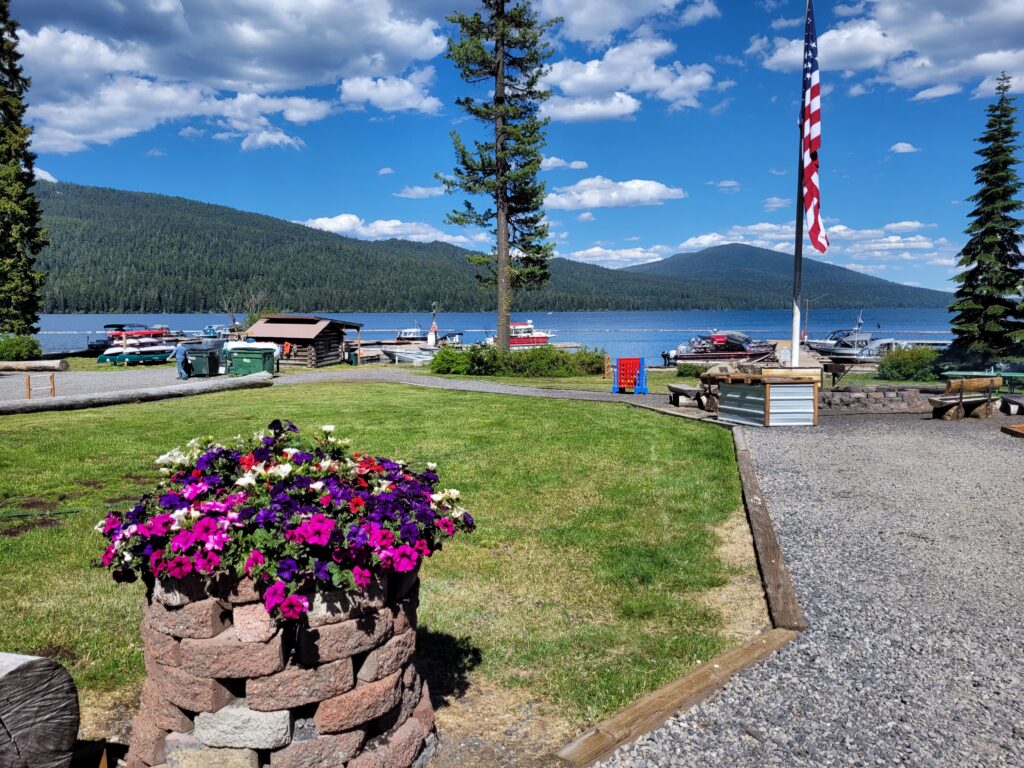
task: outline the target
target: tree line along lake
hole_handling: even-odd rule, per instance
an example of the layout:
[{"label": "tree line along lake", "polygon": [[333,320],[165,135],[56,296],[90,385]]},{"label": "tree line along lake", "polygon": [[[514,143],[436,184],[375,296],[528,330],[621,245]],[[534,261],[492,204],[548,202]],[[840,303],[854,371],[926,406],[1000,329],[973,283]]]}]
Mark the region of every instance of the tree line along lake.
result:
[{"label": "tree line along lake", "polygon": [[[613,356],[641,356],[654,363],[660,363],[660,353],[710,330],[732,330],[744,332],[754,337],[777,340],[790,338],[791,312],[786,310],[721,311],[513,312],[513,321],[532,320],[537,328],[555,333],[554,342],[574,342],[593,348],[602,348]],[[47,314],[40,317],[40,342],[45,353],[69,352],[84,349],[88,341],[99,337],[105,324],[123,322],[166,325],[173,330],[199,331],[208,325],[226,325],[229,319],[222,314]],[[864,328],[881,335],[910,339],[947,340],[951,338],[948,310],[940,309],[868,308],[863,310]],[[431,312],[412,313],[317,313],[363,324],[363,338],[368,340],[394,338],[398,330],[419,325],[425,329],[431,324]],[[493,312],[442,313],[437,316],[440,333],[463,332],[465,343],[481,342],[495,331],[496,317]],[[858,311],[846,309],[817,309],[810,307],[809,333],[812,337],[852,326],[857,320]]]}]

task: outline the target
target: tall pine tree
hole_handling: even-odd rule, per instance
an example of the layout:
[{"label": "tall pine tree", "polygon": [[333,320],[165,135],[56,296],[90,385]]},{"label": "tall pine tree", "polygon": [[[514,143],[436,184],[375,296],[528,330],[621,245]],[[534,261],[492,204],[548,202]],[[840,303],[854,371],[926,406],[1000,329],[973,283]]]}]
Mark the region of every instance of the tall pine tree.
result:
[{"label": "tall pine tree", "polygon": [[48,242],[40,224],[40,209],[33,192],[35,155],[28,150],[32,129],[23,123],[26,108],[24,97],[31,81],[24,76],[20,64],[21,55],[18,51],[18,23],[10,18],[9,0],[0,0],[0,42],[0,109],[3,121],[0,127],[0,333],[31,334],[36,333],[44,275],[35,270],[35,257]]},{"label": "tall pine tree", "polygon": [[483,9],[471,15],[456,12],[447,20],[459,27],[459,36],[450,39],[446,56],[458,66],[463,81],[493,90],[486,101],[467,95],[456,102],[466,113],[487,126],[488,140],[474,142],[474,149],[469,149],[455,130],[451,133],[458,164],[453,178],[441,177],[450,192],[457,189],[475,197],[489,197],[486,209],[479,209],[468,199],[462,208],[449,214],[447,222],[461,226],[477,226],[488,230],[496,237],[493,255],[470,257],[473,262],[487,268],[486,282],[497,284],[497,339],[500,349],[509,349],[509,323],[513,290],[541,287],[549,278],[548,262],[553,250],[543,212],[545,185],[538,177],[548,121],[539,117],[539,107],[551,94],[539,85],[553,50],[544,38],[548,28],[559,20],[540,23],[528,0],[510,3],[505,0],[482,0]]},{"label": "tall pine tree", "polygon": [[978,140],[983,146],[976,152],[984,161],[974,168],[979,191],[968,199],[976,205],[970,215],[973,220],[965,233],[971,236],[959,255],[960,274],[955,278],[959,284],[950,311],[957,314],[952,323],[954,338],[950,356],[961,362],[988,364],[1021,354],[1024,350],[1024,263],[1021,252],[1021,220],[1013,216],[1023,205],[1016,197],[1022,186],[1016,170],[1016,107],[1010,93],[1011,79],[1004,73],[998,79],[996,102],[988,107],[988,120],[985,132]]}]

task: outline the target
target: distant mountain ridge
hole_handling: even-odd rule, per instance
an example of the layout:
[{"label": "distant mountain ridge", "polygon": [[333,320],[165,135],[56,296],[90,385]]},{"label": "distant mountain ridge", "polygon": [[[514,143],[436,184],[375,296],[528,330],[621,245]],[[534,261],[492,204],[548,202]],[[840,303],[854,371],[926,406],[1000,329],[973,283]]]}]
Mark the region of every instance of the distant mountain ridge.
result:
[{"label": "distant mountain ridge", "polygon": [[[220,312],[226,296],[266,289],[271,305],[280,311],[423,311],[436,302],[446,311],[493,311],[494,290],[478,285],[475,267],[466,262],[467,250],[442,242],[420,243],[401,240],[367,241],[339,236],[275,218],[180,198],[63,183],[41,182],[36,186],[51,244],[40,256],[40,267],[49,273],[45,294],[45,312]],[[551,260],[551,282],[543,290],[516,295],[513,309],[524,311],[645,310],[703,309],[708,310],[788,308],[792,257],[747,246],[722,246],[624,270],[614,270],[560,258]],[[805,259],[805,291],[808,296],[829,292],[818,307],[945,307],[950,294],[901,285]]]}]

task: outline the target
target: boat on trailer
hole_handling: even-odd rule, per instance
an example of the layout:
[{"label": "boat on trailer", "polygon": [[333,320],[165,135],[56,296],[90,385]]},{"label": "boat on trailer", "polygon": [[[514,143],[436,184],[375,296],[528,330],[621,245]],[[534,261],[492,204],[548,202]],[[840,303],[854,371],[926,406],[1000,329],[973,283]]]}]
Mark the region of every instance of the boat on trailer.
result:
[{"label": "boat on trailer", "polygon": [[719,332],[715,331],[707,335],[695,337],[684,344],[680,344],[676,349],[663,352],[662,357],[667,367],[680,362],[719,361],[717,360],[753,361],[765,360],[775,354],[776,344],[768,341],[755,339],[738,332]]}]

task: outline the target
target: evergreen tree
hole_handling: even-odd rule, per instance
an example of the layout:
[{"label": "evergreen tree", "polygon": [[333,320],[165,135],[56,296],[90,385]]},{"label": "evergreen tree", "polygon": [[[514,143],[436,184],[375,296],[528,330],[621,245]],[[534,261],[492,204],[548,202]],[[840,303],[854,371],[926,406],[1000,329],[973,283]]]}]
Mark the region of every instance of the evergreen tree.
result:
[{"label": "evergreen tree", "polygon": [[28,150],[32,129],[23,123],[25,111],[24,95],[31,81],[24,76],[20,64],[21,55],[18,51],[18,23],[9,16],[9,0],[0,0],[0,109],[3,121],[0,127],[0,333],[31,334],[36,332],[44,279],[43,275],[35,270],[35,257],[47,243],[45,234],[40,225],[40,210],[32,189],[35,182],[33,164],[36,156]]},{"label": "evergreen tree", "polygon": [[1019,354],[1024,346],[1024,266],[1020,246],[1022,221],[1013,215],[1023,206],[1015,197],[1022,186],[1016,171],[1015,141],[1019,134],[1015,125],[1016,106],[1009,94],[1011,79],[1003,72],[998,81],[996,102],[988,107],[988,120],[985,133],[978,139],[982,146],[977,153],[984,161],[974,168],[979,191],[968,199],[977,205],[970,214],[973,220],[965,232],[971,237],[960,253],[959,264],[962,272],[955,278],[959,284],[951,310],[957,315],[952,322],[954,336],[951,357],[957,361],[987,364]]},{"label": "evergreen tree", "polygon": [[553,50],[543,37],[555,20],[540,24],[528,0],[521,0],[510,7],[506,0],[482,0],[483,9],[471,15],[456,12],[447,20],[459,27],[459,36],[450,39],[446,56],[458,66],[463,81],[493,89],[487,101],[468,96],[455,101],[467,114],[485,124],[494,137],[475,142],[472,150],[467,147],[456,130],[451,133],[458,165],[453,178],[440,177],[450,192],[459,189],[471,196],[490,197],[486,209],[480,210],[469,200],[447,217],[448,222],[460,226],[476,226],[489,230],[495,237],[494,252],[489,256],[472,256],[471,262],[488,268],[485,282],[497,284],[497,339],[499,348],[508,350],[512,291],[539,287],[547,283],[553,246],[548,240],[548,229],[543,210],[545,186],[538,178],[548,120],[539,118],[539,107],[551,94],[539,85]]}]

